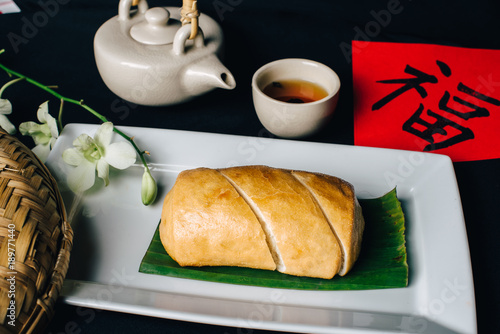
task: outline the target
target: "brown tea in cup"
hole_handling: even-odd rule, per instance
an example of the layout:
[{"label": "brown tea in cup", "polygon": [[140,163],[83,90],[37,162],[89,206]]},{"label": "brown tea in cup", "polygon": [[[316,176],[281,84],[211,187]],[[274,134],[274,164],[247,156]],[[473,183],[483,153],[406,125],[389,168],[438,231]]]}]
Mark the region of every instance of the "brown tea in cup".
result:
[{"label": "brown tea in cup", "polygon": [[[337,74],[330,67],[312,60],[296,58],[288,58],[273,61],[264,65],[257,70],[252,77],[252,97],[255,110],[262,125],[272,134],[284,138],[302,138],[313,134],[320,130],[331,118],[336,108],[339,96],[340,80]],[[306,87],[319,86],[319,88],[299,90],[289,88],[287,81],[304,81]],[[318,95],[312,92],[323,91]],[[292,83],[292,87],[301,86]],[[282,99],[289,102],[284,102],[278,99]],[[272,92],[267,91],[272,89]]]},{"label": "brown tea in cup", "polygon": [[297,79],[289,79],[287,80],[273,81],[263,89],[264,94],[274,99],[289,103],[308,103],[323,99],[328,95],[327,91],[319,85],[309,81]]}]

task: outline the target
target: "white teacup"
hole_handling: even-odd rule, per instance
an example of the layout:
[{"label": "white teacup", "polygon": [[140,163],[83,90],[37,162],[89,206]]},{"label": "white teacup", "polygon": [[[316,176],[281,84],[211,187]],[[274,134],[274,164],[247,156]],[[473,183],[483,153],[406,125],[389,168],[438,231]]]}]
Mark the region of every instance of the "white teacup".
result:
[{"label": "white teacup", "polygon": [[[315,61],[304,59],[291,58],[274,61],[263,66],[254,73],[252,80],[252,90],[254,107],[260,121],[267,130],[277,136],[285,138],[298,138],[314,134],[324,126],[330,119],[336,107],[338,101],[340,85],[340,80],[338,76],[332,69],[325,65]],[[313,102],[301,103],[284,102],[270,97],[263,92],[264,88],[270,84],[288,80],[302,80],[318,85],[326,90],[327,96]]]}]

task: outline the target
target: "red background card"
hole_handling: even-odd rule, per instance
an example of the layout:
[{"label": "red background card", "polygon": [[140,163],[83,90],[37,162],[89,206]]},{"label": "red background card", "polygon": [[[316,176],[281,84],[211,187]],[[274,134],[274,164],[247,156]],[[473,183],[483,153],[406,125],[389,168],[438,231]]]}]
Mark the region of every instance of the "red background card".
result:
[{"label": "red background card", "polygon": [[472,49],[437,45],[352,41],[354,100],[354,145],[423,151],[448,155],[455,161],[467,161],[500,158],[500,50]]}]

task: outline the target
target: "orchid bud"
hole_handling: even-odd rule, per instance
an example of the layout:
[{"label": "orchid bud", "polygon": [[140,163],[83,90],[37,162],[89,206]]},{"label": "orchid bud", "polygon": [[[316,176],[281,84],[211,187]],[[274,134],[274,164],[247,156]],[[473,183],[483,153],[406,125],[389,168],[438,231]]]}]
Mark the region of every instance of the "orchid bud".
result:
[{"label": "orchid bud", "polygon": [[150,173],[149,169],[145,167],[142,180],[141,195],[143,204],[147,206],[148,205],[152,204],[155,200],[157,195],[157,186],[156,182]]}]

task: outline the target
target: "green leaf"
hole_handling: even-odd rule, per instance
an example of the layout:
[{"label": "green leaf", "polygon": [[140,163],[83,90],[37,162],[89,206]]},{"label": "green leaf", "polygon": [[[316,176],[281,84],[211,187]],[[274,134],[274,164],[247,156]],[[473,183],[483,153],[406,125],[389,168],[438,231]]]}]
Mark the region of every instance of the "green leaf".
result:
[{"label": "green leaf", "polygon": [[282,288],[312,290],[355,290],[397,288],[406,287],[408,283],[408,269],[405,242],[405,220],[400,201],[397,197],[396,188],[380,198],[360,200],[365,220],[365,228],[360,256],[351,271],[344,276],[336,276],[332,279],[326,279],[292,276],[273,271],[234,267],[181,267],[167,254],[160,240],[158,228],[156,231],[138,270],[144,273],[215,282],[276,288]]}]

